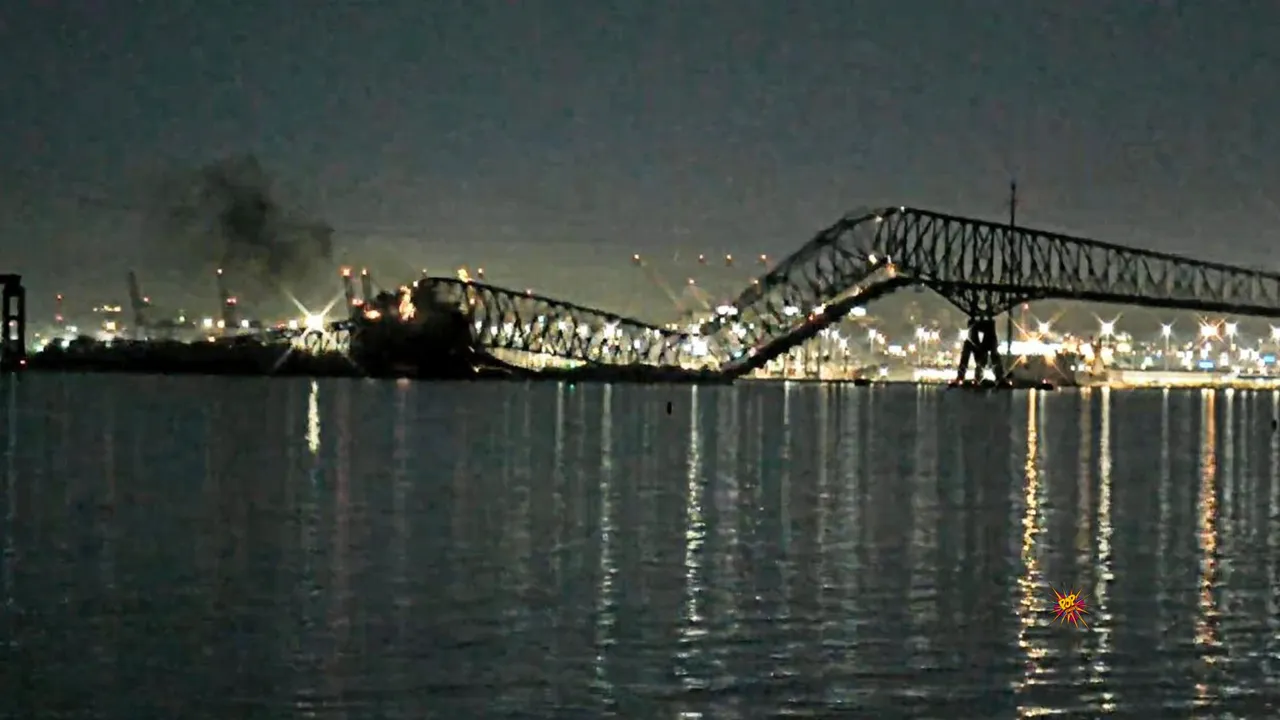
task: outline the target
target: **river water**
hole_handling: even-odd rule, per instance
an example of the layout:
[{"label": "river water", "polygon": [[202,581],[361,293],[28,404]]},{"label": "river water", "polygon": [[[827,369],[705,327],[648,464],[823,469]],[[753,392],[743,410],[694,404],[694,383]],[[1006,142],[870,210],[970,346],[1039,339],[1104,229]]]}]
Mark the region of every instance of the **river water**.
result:
[{"label": "river water", "polygon": [[[1142,717],[1275,717],[1280,696],[1280,472],[1280,394],[1230,391],[1106,391],[980,394],[911,387],[746,386],[683,388],[29,375],[0,383],[2,570],[0,577],[0,717],[200,718],[263,717],[406,718],[748,718],[786,716],[887,718]],[[1057,621],[1053,589],[1082,593],[1087,628]]]}]

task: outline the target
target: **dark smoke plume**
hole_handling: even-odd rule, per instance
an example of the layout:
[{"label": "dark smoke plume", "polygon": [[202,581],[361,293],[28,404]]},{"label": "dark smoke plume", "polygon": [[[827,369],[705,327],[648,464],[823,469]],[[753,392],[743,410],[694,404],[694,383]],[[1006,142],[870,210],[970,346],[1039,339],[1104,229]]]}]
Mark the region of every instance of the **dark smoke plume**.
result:
[{"label": "dark smoke plume", "polygon": [[202,271],[214,266],[220,267],[240,285],[251,284],[267,289],[291,289],[302,285],[331,263],[333,251],[333,229],[326,223],[287,212],[274,196],[272,181],[254,156],[222,159],[197,170],[170,177],[163,192],[160,219],[163,226],[161,234],[170,251],[176,251],[182,264],[191,269],[197,264]]}]

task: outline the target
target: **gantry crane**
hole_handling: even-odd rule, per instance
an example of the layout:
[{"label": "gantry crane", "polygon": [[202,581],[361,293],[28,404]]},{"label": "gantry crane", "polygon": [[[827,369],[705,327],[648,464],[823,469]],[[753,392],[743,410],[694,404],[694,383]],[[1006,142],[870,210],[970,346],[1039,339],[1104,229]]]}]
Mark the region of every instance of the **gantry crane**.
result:
[{"label": "gantry crane", "polygon": [[223,268],[217,268],[216,273],[216,282],[220,305],[220,315],[221,329],[225,332],[232,331],[239,327],[238,310],[238,299],[227,290],[225,283]]}]

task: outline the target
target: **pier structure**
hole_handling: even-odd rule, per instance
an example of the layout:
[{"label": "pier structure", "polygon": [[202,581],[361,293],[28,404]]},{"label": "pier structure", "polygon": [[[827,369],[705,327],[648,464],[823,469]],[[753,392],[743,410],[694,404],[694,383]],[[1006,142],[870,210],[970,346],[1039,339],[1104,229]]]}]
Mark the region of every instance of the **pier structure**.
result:
[{"label": "pier structure", "polygon": [[0,339],[0,371],[8,372],[20,368],[26,361],[26,295],[21,276],[16,274],[0,274],[0,325],[3,329],[3,335]]}]

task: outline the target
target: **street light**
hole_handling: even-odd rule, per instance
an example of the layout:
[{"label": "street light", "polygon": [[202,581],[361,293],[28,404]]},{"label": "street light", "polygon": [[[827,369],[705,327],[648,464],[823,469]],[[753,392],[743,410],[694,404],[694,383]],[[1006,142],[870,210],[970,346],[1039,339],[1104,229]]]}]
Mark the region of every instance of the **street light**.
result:
[{"label": "street light", "polygon": [[1169,356],[1170,354],[1170,344],[1172,329],[1172,324],[1161,324],[1161,334],[1164,339],[1164,366],[1166,371],[1168,371],[1170,366]]},{"label": "street light", "polygon": [[1216,338],[1218,333],[1217,327],[1215,324],[1207,323],[1202,323],[1200,326],[1200,333],[1201,337],[1207,340],[1209,339]]},{"label": "street light", "polygon": [[1038,323],[1038,330],[1041,335],[1047,335],[1050,331],[1051,326],[1049,322],[1042,321]]},{"label": "street light", "polygon": [[1101,337],[1109,337],[1114,334],[1115,326],[1115,321],[1105,321],[1101,323],[1100,331]]}]

